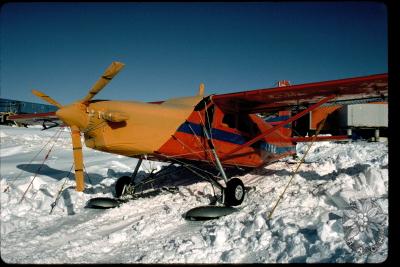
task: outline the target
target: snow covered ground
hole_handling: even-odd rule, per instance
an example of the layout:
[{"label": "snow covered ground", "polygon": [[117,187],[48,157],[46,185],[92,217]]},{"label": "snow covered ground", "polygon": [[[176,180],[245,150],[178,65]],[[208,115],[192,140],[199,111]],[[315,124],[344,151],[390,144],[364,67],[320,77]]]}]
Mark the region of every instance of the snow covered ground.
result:
[{"label": "snow covered ground", "polygon": [[[191,208],[209,203],[211,188],[206,182],[186,182],[178,187],[180,191],[172,193],[163,191],[125,203],[119,207],[105,210],[85,208],[86,202],[93,197],[113,197],[114,183],[120,176],[130,174],[136,163],[135,159],[100,152],[84,148],[85,166],[90,178],[84,193],[74,192],[73,174],[67,179],[72,162],[71,142],[68,132],[63,132],[44,165],[37,171],[52,143],[48,144],[44,150],[31,162],[57,129],[42,131],[38,128],[20,128],[0,126],[1,181],[1,258],[8,263],[210,263],[237,262],[245,263],[306,262],[382,262],[387,258],[388,198],[388,147],[386,142],[372,143],[364,141],[349,143],[320,142],[313,145],[303,164],[270,219],[269,214],[296,166],[296,162],[291,158],[284,159],[266,167],[240,177],[249,188],[245,199],[239,211],[216,220],[206,221],[186,221],[182,215]],[[162,164],[146,161],[141,170],[142,175],[154,168],[160,168]],[[297,148],[300,159],[308,144],[298,143]],[[50,215],[51,206],[64,184],[59,200]],[[35,176],[32,186],[22,200],[23,194]]]}]

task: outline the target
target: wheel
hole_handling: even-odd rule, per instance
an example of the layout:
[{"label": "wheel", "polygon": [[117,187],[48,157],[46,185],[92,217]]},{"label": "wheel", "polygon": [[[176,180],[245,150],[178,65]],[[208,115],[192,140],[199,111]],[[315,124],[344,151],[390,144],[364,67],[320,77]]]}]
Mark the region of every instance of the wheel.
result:
[{"label": "wheel", "polygon": [[125,186],[130,184],[131,178],[132,177],[127,176],[123,176],[119,178],[116,183],[115,186],[116,197],[119,198],[121,196]]},{"label": "wheel", "polygon": [[243,182],[239,179],[237,178],[233,178],[227,182],[226,188],[224,190],[224,202],[225,206],[236,206],[240,205],[243,201],[245,194],[245,190]]}]

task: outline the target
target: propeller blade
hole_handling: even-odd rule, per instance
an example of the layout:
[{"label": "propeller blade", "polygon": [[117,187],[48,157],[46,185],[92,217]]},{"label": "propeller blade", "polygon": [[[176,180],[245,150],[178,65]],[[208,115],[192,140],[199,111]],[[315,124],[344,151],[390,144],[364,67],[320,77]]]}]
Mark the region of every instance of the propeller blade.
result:
[{"label": "propeller blade", "polygon": [[60,108],[63,106],[60,104],[56,101],[47,95],[41,92],[36,90],[32,90],[32,93],[36,96],[49,103],[58,107],[59,108]]},{"label": "propeller blade", "polygon": [[82,147],[80,133],[79,128],[76,126],[71,126],[71,133],[73,148],[73,154],[75,170],[76,190],[76,191],[81,192],[83,191],[85,186],[84,182],[83,167],[83,160]]},{"label": "propeller blade", "polygon": [[82,100],[82,102],[87,102],[91,100],[94,96],[108,84],[112,79],[124,66],[124,64],[120,62],[112,62],[112,64],[107,68],[105,72],[101,77],[94,85],[87,95]]}]

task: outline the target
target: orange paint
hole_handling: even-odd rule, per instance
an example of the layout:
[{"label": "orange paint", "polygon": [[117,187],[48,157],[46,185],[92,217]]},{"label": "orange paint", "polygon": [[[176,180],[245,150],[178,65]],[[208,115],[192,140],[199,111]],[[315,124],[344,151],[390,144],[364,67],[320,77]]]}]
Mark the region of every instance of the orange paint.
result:
[{"label": "orange paint", "polygon": [[330,114],[339,109],[343,106],[341,105],[332,105],[334,106],[330,106],[322,107],[318,108],[312,111],[311,114],[310,129],[315,130],[317,129],[319,123],[323,120]]}]

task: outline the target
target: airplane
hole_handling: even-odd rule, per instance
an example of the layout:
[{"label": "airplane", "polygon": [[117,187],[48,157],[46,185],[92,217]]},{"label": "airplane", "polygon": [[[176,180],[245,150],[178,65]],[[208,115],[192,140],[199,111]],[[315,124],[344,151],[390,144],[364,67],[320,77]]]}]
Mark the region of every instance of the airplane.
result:
[{"label": "airplane", "polygon": [[[118,178],[115,187],[117,197],[123,196],[135,187],[134,180],[143,159],[165,162],[181,165],[196,175],[220,189],[222,203],[227,207],[239,206],[244,200],[246,188],[239,178],[232,177],[231,173],[239,170],[246,172],[265,166],[279,159],[296,154],[296,143],[311,141],[310,137],[297,138],[292,136],[290,124],[323,105],[351,103],[355,101],[371,102],[386,99],[388,94],[388,77],[387,73],[327,81],[293,85],[286,84],[282,86],[231,93],[205,95],[204,83],[200,84],[197,95],[152,102],[103,100],[93,99],[120,71],[125,65],[120,62],[113,62],[90,90],[85,97],[70,104],[63,105],[40,91],[32,90],[33,94],[45,101],[60,108],[54,113],[15,115],[9,118],[16,121],[42,121],[45,129],[45,122],[53,122],[51,127],[63,125],[70,127],[75,170],[76,192],[85,190],[81,136],[83,135],[85,144],[88,148],[139,159],[132,175]],[[282,115],[280,120],[270,123],[259,116],[260,113]],[[320,141],[345,139],[349,136],[316,136],[313,140]]]}]

